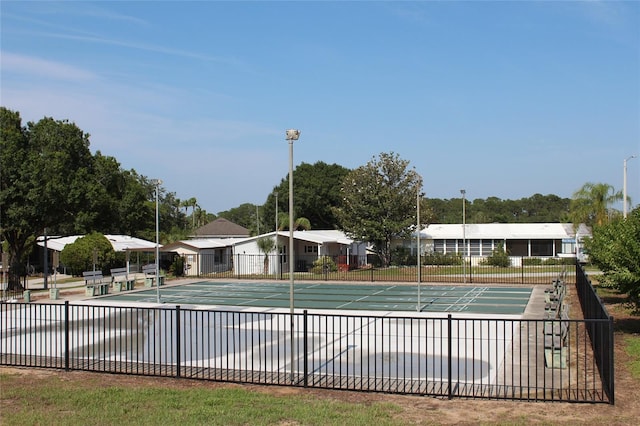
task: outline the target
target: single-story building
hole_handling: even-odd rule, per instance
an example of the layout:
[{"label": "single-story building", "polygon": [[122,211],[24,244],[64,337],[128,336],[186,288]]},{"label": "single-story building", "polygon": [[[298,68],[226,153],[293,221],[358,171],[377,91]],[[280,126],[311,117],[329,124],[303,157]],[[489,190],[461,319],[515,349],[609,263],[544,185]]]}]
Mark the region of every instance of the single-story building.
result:
[{"label": "single-story building", "polygon": [[[422,253],[436,252],[445,254],[450,253],[463,253],[468,256],[487,257],[501,245],[511,257],[579,257],[583,256],[582,245],[582,239],[586,236],[590,236],[591,232],[588,227],[582,224],[575,230],[573,224],[561,223],[487,223],[483,224],[430,224],[420,232],[420,248]],[[410,248],[414,254],[417,240],[414,233],[413,241],[404,241],[401,245]]]},{"label": "single-story building", "polygon": [[[225,272],[233,270],[235,275],[270,274],[276,275],[289,270],[289,231],[280,231],[247,238],[199,238],[180,241],[165,245],[162,250],[164,253],[171,252],[179,255],[185,259],[185,276],[196,276]],[[366,244],[352,241],[342,231],[332,230],[311,230],[307,231],[294,231],[295,272],[308,272],[315,261],[323,256],[328,256],[343,269],[352,269],[366,264]],[[275,249],[265,255],[257,245],[260,238],[271,238],[276,240]]]},{"label": "single-story building", "polygon": [[243,239],[235,238],[204,238],[200,239],[195,239],[183,240],[165,245],[162,250],[164,252],[171,252],[180,255],[184,260],[184,274],[187,276],[198,276],[206,274],[225,272],[231,270],[233,266],[232,256],[234,243]]},{"label": "single-story building", "polygon": [[[364,243],[356,242],[346,236],[344,232],[337,230],[309,230],[305,231],[294,231],[294,271],[299,272],[307,272],[312,268],[313,262],[326,255],[332,259],[337,259],[337,263],[341,268],[352,269],[366,264],[366,247]],[[290,258],[289,253],[289,231],[279,231],[241,240],[234,244],[234,254],[236,266],[234,270],[237,274],[254,274],[258,273],[277,274],[281,271],[288,271]],[[265,254],[259,250],[257,240],[264,237],[276,239],[277,251],[270,252],[265,263]]]}]

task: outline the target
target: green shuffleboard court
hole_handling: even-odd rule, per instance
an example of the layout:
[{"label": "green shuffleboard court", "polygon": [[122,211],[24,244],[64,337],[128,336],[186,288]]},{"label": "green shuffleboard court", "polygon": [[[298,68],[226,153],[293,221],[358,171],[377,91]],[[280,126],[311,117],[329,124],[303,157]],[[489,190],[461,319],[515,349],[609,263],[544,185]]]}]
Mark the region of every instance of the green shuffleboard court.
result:
[{"label": "green shuffleboard court", "polygon": [[[421,312],[438,312],[519,315],[523,314],[531,295],[532,289],[523,287],[486,287],[431,285],[419,285],[372,284],[294,283],[294,304],[296,309],[360,310],[377,311],[407,311],[416,312],[419,306]],[[232,282],[202,281],[176,286],[160,287],[161,302],[170,304],[276,308],[290,308],[289,282]],[[157,303],[157,288],[151,288],[144,290],[115,294],[100,298],[102,300]]]}]

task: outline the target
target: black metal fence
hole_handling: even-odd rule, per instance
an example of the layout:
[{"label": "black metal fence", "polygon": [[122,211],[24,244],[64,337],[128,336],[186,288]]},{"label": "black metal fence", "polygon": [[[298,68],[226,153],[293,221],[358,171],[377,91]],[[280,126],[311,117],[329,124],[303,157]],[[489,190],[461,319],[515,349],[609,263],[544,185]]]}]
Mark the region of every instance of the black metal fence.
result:
[{"label": "black metal fence", "polygon": [[585,322],[585,326],[590,340],[591,346],[602,382],[606,385],[604,387],[607,391],[609,400],[614,404],[614,340],[613,325],[614,319],[608,312],[604,304],[600,298],[584,270],[579,264],[576,270],[576,290],[581,306],[584,318],[591,320],[596,320],[609,323],[609,328],[594,327],[592,322]]},{"label": "black metal fence", "polygon": [[[510,257],[507,265],[499,266],[487,265],[487,258],[479,256],[468,256],[464,265],[459,257],[425,256],[419,270],[417,264],[397,265],[386,267],[378,267],[352,256],[348,261],[346,256],[320,256],[316,255],[295,256],[294,271],[297,279],[311,280],[385,282],[417,282],[419,271],[421,282],[462,283],[534,284],[547,284],[561,272],[566,271],[567,282],[573,285],[575,278],[575,258],[558,258]],[[206,278],[263,279],[289,280],[289,268],[286,255],[240,254],[225,256],[209,254],[200,254],[184,260],[186,275]]]},{"label": "black metal fence", "polygon": [[[602,358],[592,336],[611,336],[611,321],[606,319],[566,320],[540,320],[403,316],[333,315],[303,312],[294,314],[271,312],[212,311],[175,306],[141,307],[78,305],[67,302],[63,304],[0,303],[0,364],[5,365],[186,378],[258,384],[274,384],[333,389],[427,395],[448,398],[467,397],[537,401],[563,401],[613,403],[613,380],[612,359]],[[545,326],[562,324],[568,343],[560,361],[548,356],[545,343]]]},{"label": "black metal fence", "polygon": [[24,290],[22,289],[13,289],[3,288],[0,292],[0,302],[4,301],[22,299],[24,296]]}]

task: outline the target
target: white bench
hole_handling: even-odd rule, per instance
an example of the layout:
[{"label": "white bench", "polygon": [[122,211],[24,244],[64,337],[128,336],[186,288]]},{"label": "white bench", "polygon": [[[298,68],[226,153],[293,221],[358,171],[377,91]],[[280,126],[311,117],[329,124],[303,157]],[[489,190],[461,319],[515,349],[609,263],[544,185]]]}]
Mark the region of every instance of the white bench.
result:
[{"label": "white bench", "polygon": [[85,283],[85,287],[86,295],[89,296],[103,295],[108,294],[108,291],[110,283],[104,279],[101,271],[83,271],[83,276]]},{"label": "white bench", "polygon": [[[153,287],[156,279],[156,264],[149,264],[143,266],[143,272],[145,276],[145,287]],[[164,285],[164,276],[160,275],[158,279],[159,286]]]},{"label": "white bench", "polygon": [[111,276],[112,285],[114,292],[126,291],[134,289],[135,283],[135,279],[130,279],[128,276],[128,272],[126,267],[121,268],[114,268],[110,270]]}]

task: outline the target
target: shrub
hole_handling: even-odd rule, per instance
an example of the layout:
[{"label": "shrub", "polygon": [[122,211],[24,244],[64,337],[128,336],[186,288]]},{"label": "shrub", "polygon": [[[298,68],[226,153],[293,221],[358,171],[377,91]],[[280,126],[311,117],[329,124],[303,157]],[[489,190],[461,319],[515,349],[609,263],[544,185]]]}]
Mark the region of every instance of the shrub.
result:
[{"label": "shrub", "polygon": [[338,267],[332,258],[328,256],[322,256],[314,261],[311,271],[312,273],[321,274],[321,273],[334,272],[338,271]]},{"label": "shrub", "polygon": [[184,275],[184,258],[181,256],[176,255],[178,256],[175,256],[169,268],[169,273],[176,277],[179,277]]},{"label": "shrub", "polygon": [[511,265],[511,261],[507,252],[502,245],[498,245],[492,252],[492,254],[482,261],[482,264],[485,265],[499,267],[507,267]]},{"label": "shrub", "polygon": [[60,261],[70,269],[74,275],[81,275],[83,271],[88,271],[93,269],[95,261],[96,270],[102,271],[110,265],[115,258],[115,252],[109,240],[102,234],[95,232],[79,238],[73,243],[65,246],[60,255]]},{"label": "shrub", "polygon": [[542,258],[532,257],[526,257],[522,259],[522,262],[523,266],[539,266],[543,264],[543,260]]},{"label": "shrub", "polygon": [[409,249],[402,247],[397,247],[392,250],[390,266],[416,265],[417,261],[416,256],[412,254]]},{"label": "shrub", "polygon": [[427,265],[459,265],[462,259],[460,254],[456,253],[449,253],[445,254],[438,252],[432,252],[422,257],[422,264]]}]

